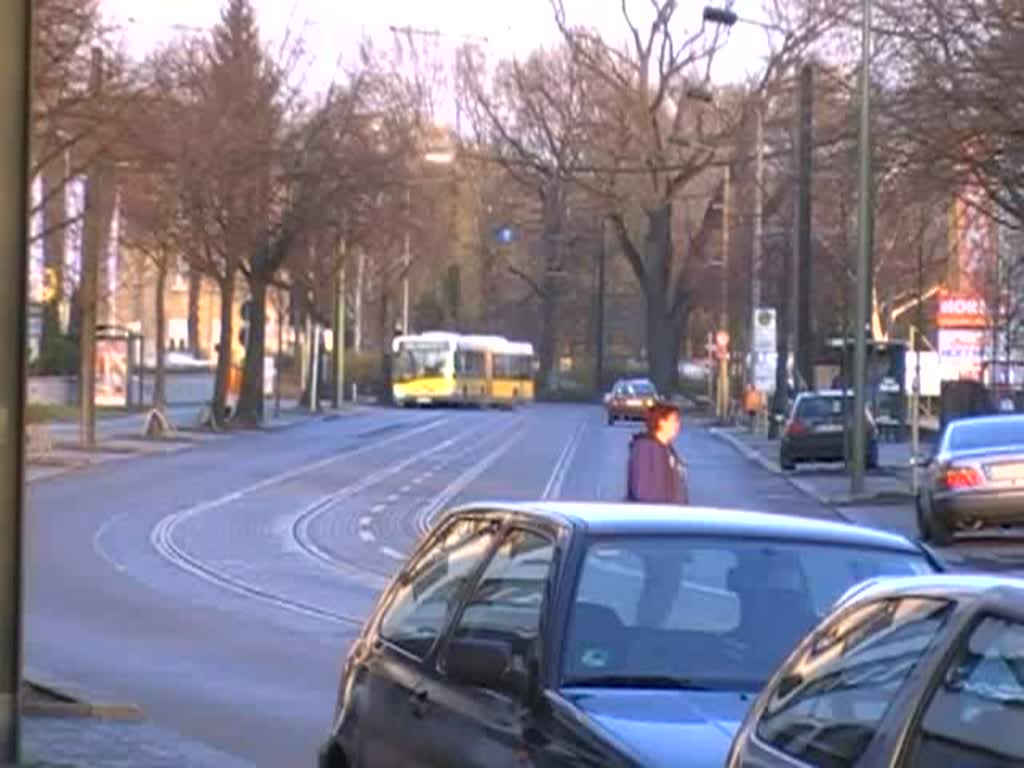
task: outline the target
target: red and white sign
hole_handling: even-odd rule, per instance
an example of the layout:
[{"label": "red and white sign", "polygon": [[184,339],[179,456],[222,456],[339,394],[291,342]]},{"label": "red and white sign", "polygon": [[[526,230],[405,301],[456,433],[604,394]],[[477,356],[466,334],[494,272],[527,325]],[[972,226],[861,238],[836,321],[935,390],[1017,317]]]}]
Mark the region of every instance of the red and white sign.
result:
[{"label": "red and white sign", "polygon": [[960,330],[944,329],[938,332],[938,345],[942,380],[982,380],[983,360],[986,347],[986,332],[978,330]]},{"label": "red and white sign", "polygon": [[944,293],[940,295],[937,322],[939,328],[986,328],[989,324],[988,310],[984,300],[970,295],[950,294]]}]

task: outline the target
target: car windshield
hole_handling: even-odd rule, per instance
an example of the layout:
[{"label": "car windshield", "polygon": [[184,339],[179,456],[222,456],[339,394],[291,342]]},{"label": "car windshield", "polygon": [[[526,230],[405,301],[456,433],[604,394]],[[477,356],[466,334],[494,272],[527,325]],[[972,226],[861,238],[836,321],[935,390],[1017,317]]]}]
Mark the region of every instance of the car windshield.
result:
[{"label": "car windshield", "polygon": [[990,448],[1004,448],[1016,446],[1024,446],[1024,419],[990,419],[957,423],[950,432],[949,446],[952,451],[966,451]]},{"label": "car windshield", "polygon": [[629,382],[621,386],[621,394],[628,397],[650,397],[655,395],[656,391],[652,383],[643,381],[637,382]]},{"label": "car windshield", "polygon": [[432,342],[402,342],[395,360],[393,377],[400,382],[420,377],[433,377],[445,375],[447,363],[450,357],[450,349],[447,344]]},{"label": "car windshield", "polygon": [[934,570],[923,555],[845,546],[787,541],[662,536],[601,538],[591,542],[581,563],[574,602],[569,616],[562,668],[563,686],[642,686],[644,680],[662,681],[650,687],[663,687],[667,679],[684,688],[757,691],[806,633],[826,615],[836,600],[851,586],[874,577],[921,574]]}]

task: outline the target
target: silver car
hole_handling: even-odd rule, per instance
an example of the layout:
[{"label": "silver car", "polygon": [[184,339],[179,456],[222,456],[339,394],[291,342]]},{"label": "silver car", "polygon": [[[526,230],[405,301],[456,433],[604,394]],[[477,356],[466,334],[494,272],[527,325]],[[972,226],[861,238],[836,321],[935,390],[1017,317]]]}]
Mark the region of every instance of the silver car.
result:
[{"label": "silver car", "polygon": [[940,545],[950,545],[957,531],[1024,524],[1024,415],[999,415],[961,419],[947,425],[933,456],[916,459],[916,463],[924,469],[924,477],[916,501],[918,527],[922,538]]}]

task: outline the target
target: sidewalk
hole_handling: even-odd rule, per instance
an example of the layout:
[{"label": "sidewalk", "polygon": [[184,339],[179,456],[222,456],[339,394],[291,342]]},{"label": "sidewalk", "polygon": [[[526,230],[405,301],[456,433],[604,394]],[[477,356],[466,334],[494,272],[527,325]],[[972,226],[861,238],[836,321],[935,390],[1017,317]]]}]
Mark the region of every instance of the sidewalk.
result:
[{"label": "sidewalk", "polygon": [[761,434],[755,434],[743,427],[716,427],[711,429],[712,434],[733,446],[737,450],[769,471],[785,477],[794,487],[825,505],[838,506],[869,503],[874,504],[904,504],[911,499],[910,443],[879,443],[879,469],[867,471],[864,492],[854,497],[850,495],[850,482],[843,465],[810,465],[791,472],[783,472],[778,464],[779,440],[772,440]]},{"label": "sidewalk", "polygon": [[83,718],[22,716],[22,763],[28,768],[133,768],[141,766],[155,768],[251,768],[251,764],[202,744],[185,740],[176,734],[143,722],[133,723]]}]

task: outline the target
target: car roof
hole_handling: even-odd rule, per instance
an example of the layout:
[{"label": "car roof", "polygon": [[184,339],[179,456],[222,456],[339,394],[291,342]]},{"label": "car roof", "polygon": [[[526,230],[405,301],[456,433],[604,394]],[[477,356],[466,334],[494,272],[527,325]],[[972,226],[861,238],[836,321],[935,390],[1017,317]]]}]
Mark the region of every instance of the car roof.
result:
[{"label": "car roof", "polygon": [[810,542],[879,548],[923,555],[923,550],[904,536],[850,524],[786,515],[712,507],[643,504],[620,502],[539,502],[481,502],[457,508],[451,514],[469,511],[503,511],[576,525],[596,534],[678,534],[775,539],[796,539]]},{"label": "car roof", "polygon": [[1024,421],[1024,414],[1014,413],[1008,414],[990,414],[958,418],[949,422],[950,429],[955,429],[964,426],[972,426],[1003,422],[1020,422]]},{"label": "car roof", "polygon": [[1024,608],[1024,579],[989,573],[960,573],[954,572],[912,576],[890,577],[870,579],[854,587],[838,600],[838,605],[879,599],[915,596],[931,596],[951,598],[959,600],[986,598]]}]

